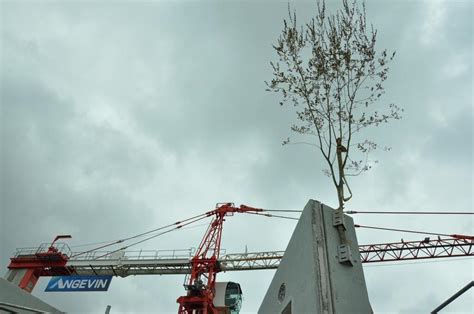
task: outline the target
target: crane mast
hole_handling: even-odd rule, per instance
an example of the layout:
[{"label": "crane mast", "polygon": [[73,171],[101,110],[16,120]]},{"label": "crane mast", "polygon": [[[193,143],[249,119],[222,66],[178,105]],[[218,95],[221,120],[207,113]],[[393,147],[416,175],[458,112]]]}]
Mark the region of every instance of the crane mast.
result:
[{"label": "crane mast", "polygon": [[194,313],[198,314],[217,313],[213,300],[215,295],[216,275],[221,270],[219,262],[223,225],[226,216],[230,216],[237,212],[241,213],[246,212],[258,212],[263,210],[242,205],[236,208],[233,203],[218,204],[216,209],[207,213],[210,216],[215,216],[208,228],[199,246],[195,255],[191,260],[191,273],[185,285],[187,295],[178,298],[179,307],[178,314],[189,314]]}]

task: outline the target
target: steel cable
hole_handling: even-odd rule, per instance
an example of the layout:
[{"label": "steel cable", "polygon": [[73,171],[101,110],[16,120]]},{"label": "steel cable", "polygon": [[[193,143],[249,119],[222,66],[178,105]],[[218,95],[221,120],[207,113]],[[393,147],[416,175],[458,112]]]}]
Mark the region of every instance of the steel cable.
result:
[{"label": "steel cable", "polygon": [[96,259],[102,258],[103,257],[126,249],[130,247],[144,242],[152,239],[170,232],[175,231],[182,228],[183,227],[193,223],[199,221],[208,217],[207,213],[205,216],[198,218],[183,224],[181,224],[172,229],[162,232],[146,238],[135,242],[126,246],[120,248],[106,253],[95,258]]},{"label": "steel cable", "polygon": [[[295,220],[299,220],[299,218],[290,217],[286,216],[282,216],[278,215],[268,214],[260,212],[245,212],[246,214],[250,214],[263,216],[270,217],[286,219]],[[266,211],[265,209],[264,211]]]},{"label": "steel cable", "polygon": [[277,210],[263,209],[263,211],[268,212],[303,212],[303,210],[292,210],[288,209],[287,211],[287,209]]},{"label": "steel cable", "polygon": [[427,211],[344,211],[344,213],[349,214],[391,214],[412,215],[473,215],[474,213],[474,212],[449,212]]},{"label": "steel cable", "polygon": [[452,234],[439,233],[420,231],[402,229],[388,228],[382,227],[368,226],[355,224],[354,227],[359,228],[374,229],[378,230],[391,231],[420,234],[427,235],[445,236],[450,237],[461,239],[467,239],[474,240],[474,237],[466,235]]},{"label": "steel cable", "polygon": [[[185,222],[201,217],[201,218],[205,218],[209,216],[209,212],[202,214],[189,218],[164,226],[147,231],[136,235],[114,241],[109,243],[107,242],[98,242],[101,243],[108,243],[101,246],[72,255],[71,258],[75,257],[95,251],[96,251],[103,248],[121,243],[140,237],[144,236],[148,234],[156,232],[170,227],[179,225],[184,222]],[[164,233],[159,233],[161,234],[155,235],[157,236],[162,234]],[[170,230],[174,230],[176,229],[172,229]],[[178,229],[181,227],[177,228]]]}]

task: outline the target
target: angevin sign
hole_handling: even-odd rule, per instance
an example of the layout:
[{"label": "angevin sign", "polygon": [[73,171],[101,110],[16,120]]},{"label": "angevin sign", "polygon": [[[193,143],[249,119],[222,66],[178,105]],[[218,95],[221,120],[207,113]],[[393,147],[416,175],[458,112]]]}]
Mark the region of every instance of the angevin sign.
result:
[{"label": "angevin sign", "polygon": [[91,291],[107,291],[113,276],[55,276],[57,277],[52,277],[46,287],[45,291],[50,292],[68,292]]}]

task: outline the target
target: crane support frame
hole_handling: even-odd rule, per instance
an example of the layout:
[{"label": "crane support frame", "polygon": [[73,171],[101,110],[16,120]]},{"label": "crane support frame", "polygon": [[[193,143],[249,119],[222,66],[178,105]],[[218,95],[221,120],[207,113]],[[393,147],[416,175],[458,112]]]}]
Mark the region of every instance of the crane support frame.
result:
[{"label": "crane support frame", "polygon": [[[232,203],[218,204],[216,209],[206,213],[207,217],[214,216],[198,249],[177,250],[103,251],[96,251],[72,253],[66,244],[55,242],[61,238],[70,238],[66,235],[56,237],[51,244],[45,243],[38,247],[17,249],[9,264],[6,279],[28,292],[32,291],[39,278],[43,276],[96,275],[109,275],[125,277],[131,275],[149,275],[184,274],[188,275],[187,286],[188,295],[179,298],[178,303],[188,300],[193,307],[199,302],[209,307],[209,312],[213,311],[212,306],[213,288],[216,274],[221,271],[235,271],[269,269],[277,269],[285,251],[257,252],[221,255],[222,226],[226,216],[246,212],[255,213],[263,210],[242,205],[236,208]],[[474,237],[454,234],[449,237],[433,239],[427,238],[421,241],[400,242],[364,245],[358,247],[362,263],[388,262],[437,258],[474,256]],[[180,313],[188,313],[191,308],[181,307]],[[197,299],[195,293],[199,295],[208,294],[205,298]],[[196,290],[197,282],[201,286]],[[203,278],[202,283],[197,280]]]},{"label": "crane support frame", "polygon": [[[32,282],[42,276],[95,275],[110,275],[124,277],[135,275],[189,275],[191,271],[191,258],[193,250],[143,251],[123,251],[121,255],[105,254],[101,251],[72,258],[66,258],[76,254],[70,253],[60,255],[65,259],[61,262],[40,262],[34,257],[36,252],[45,253],[37,248],[29,248],[25,250],[20,248],[11,260],[6,278],[8,279],[11,272],[25,270],[30,272],[25,277],[31,276]],[[362,264],[385,262],[395,262],[409,260],[454,257],[463,257],[474,256],[474,241],[451,238],[441,239],[378,244],[358,246]],[[275,269],[279,267],[284,251],[267,251],[265,252],[255,252],[226,254],[217,259],[221,271],[237,271]],[[11,281],[30,293],[34,285],[27,288],[28,282],[21,284],[12,279]]]}]

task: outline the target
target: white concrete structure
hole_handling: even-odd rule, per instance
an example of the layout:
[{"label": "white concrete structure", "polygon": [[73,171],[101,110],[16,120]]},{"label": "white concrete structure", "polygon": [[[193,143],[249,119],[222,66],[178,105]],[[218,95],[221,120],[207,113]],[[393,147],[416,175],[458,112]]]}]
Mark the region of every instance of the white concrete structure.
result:
[{"label": "white concrete structure", "polygon": [[[283,257],[261,305],[258,313],[264,314],[319,313],[361,313],[365,314],[373,313],[369,301],[362,267],[358,250],[358,245],[352,218],[344,215],[344,223],[346,227],[346,234],[351,252],[341,252],[338,231],[333,225],[333,209],[317,201],[310,200],[306,206],[296,227]],[[348,257],[350,261],[341,264],[340,260]]]},{"label": "white concrete structure", "polygon": [[13,284],[2,278],[0,278],[0,313],[64,313],[57,309],[18,287],[17,285]]}]

